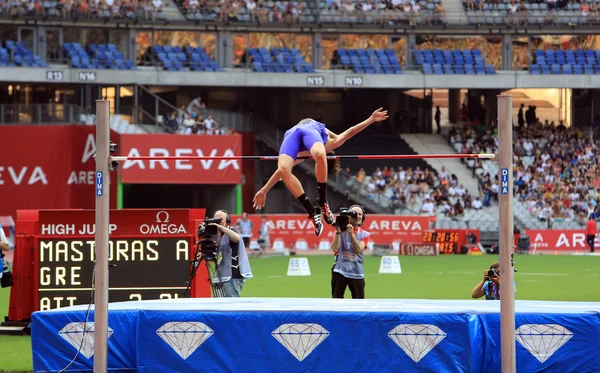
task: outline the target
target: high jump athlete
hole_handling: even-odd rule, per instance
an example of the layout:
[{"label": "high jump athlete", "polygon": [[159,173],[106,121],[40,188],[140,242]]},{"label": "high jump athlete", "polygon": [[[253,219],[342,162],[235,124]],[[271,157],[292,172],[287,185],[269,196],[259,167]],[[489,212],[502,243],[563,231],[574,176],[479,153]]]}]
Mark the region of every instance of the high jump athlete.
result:
[{"label": "high jump athlete", "polygon": [[[338,135],[327,129],[325,124],[316,121],[312,119],[304,119],[286,132],[280,148],[278,160],[278,168],[273,174],[265,186],[258,191],[253,200],[254,208],[258,209],[264,207],[267,192],[281,179],[297,200],[301,202],[309,216],[314,222],[316,235],[319,236],[323,230],[323,224],[321,220],[321,212],[326,223],[333,224],[334,218],[327,201],[326,189],[328,170],[331,174],[339,172],[339,160],[328,160],[327,155],[373,123],[382,121],[388,118],[387,110],[379,108],[366,120],[350,128]],[[317,181],[319,206],[321,211],[315,208],[313,204],[306,195],[300,182],[292,173],[292,168],[303,161],[297,157],[305,157],[310,155],[315,161],[315,173]]]}]

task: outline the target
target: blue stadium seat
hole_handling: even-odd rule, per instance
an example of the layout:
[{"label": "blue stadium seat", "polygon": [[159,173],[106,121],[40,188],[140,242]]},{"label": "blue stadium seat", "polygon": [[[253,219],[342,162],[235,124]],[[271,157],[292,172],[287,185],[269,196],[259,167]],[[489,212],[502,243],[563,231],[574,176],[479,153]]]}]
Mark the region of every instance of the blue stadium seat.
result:
[{"label": "blue stadium seat", "polygon": [[[294,48],[272,48],[268,50],[265,48],[255,49],[253,48],[248,50],[249,63],[253,71],[260,72],[275,73],[310,73],[314,72],[314,68],[311,63],[305,62],[299,50]],[[341,63],[346,66],[353,64],[345,50],[339,50]]]},{"label": "blue stadium seat", "polygon": [[598,73],[598,66],[600,62],[600,50],[580,49],[575,50],[535,50],[534,55],[535,63],[531,65],[529,70],[533,74],[591,74]]},{"label": "blue stadium seat", "polygon": [[[428,65],[434,68],[423,68],[424,74],[440,74],[444,73],[451,74],[496,74],[493,65],[486,65],[480,50],[450,50],[432,49],[421,50],[415,49],[414,54],[415,63],[419,66]],[[436,65],[444,66],[444,68],[435,69]]]},{"label": "blue stadium seat", "polygon": [[5,40],[0,48],[0,66],[7,66],[14,67],[12,66],[27,67],[48,67],[47,63],[39,56],[34,54],[21,42],[16,42],[12,40]]}]

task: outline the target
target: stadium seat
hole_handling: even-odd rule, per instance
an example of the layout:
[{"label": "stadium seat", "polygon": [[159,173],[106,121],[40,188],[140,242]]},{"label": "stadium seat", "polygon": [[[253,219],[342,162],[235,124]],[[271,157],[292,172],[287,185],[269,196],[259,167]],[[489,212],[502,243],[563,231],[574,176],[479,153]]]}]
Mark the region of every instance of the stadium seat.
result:
[{"label": "stadium seat", "polygon": [[31,67],[39,67],[43,68],[48,67],[47,63],[39,56],[34,54],[21,42],[16,42],[12,40],[5,40],[0,47],[0,66],[8,66]]},{"label": "stadium seat", "polygon": [[315,71],[313,66],[310,62],[305,62],[298,49],[292,48],[272,48],[268,50],[265,48],[252,48],[247,50],[247,56],[249,64],[253,71],[260,72],[275,73],[273,72],[286,73],[312,73]]},{"label": "stadium seat", "polygon": [[189,64],[189,68],[193,71],[214,72],[222,72],[223,70],[217,65],[215,61],[211,59],[204,49],[199,47],[188,47],[183,47],[183,51],[179,47],[175,47],[174,51],[178,57],[179,61],[186,62]]},{"label": "stadium seat", "polygon": [[403,71],[399,61],[395,53],[392,49],[339,49],[338,52],[340,65],[349,70],[352,70],[357,73],[376,74],[402,74]]},{"label": "stadium seat", "polygon": [[598,63],[600,55],[600,50],[585,50],[579,49],[577,50],[543,50],[536,50],[534,54],[534,63],[530,66],[529,71],[533,74],[564,74],[592,74],[597,73]]},{"label": "stadium seat", "polygon": [[420,66],[424,74],[470,74],[468,75],[477,74],[481,75],[486,74],[495,74],[496,72],[492,64],[486,64],[479,50],[458,50],[424,49],[426,50],[414,49],[414,60],[417,66]]},{"label": "stadium seat", "polygon": [[90,43],[87,47],[88,56],[91,56],[90,61],[90,66],[99,69],[131,70],[138,69],[131,61],[125,59],[125,58],[115,44],[98,44]]}]

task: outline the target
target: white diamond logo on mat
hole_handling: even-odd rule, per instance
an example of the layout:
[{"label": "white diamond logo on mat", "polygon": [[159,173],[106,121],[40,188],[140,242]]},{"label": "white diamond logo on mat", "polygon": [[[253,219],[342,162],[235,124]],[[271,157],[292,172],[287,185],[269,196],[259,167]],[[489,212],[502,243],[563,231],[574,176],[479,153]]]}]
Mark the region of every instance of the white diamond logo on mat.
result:
[{"label": "white diamond logo on mat", "polygon": [[319,345],[329,336],[329,332],[319,324],[301,323],[293,323],[289,324],[282,324],[272,332],[272,336],[288,350],[298,361],[302,361]]},{"label": "white diamond logo on mat", "polygon": [[429,324],[400,324],[390,331],[388,335],[416,364],[424,357],[438,344],[446,337],[446,333],[436,326]]},{"label": "white diamond logo on mat", "polygon": [[573,333],[561,325],[555,324],[525,324],[516,329],[515,334],[515,339],[537,359],[543,364],[548,359],[573,336]]},{"label": "white diamond logo on mat", "polygon": [[159,328],[156,332],[160,338],[164,340],[171,348],[185,360],[201,345],[211,336],[215,333],[213,330],[202,322],[168,322]]},{"label": "white diamond logo on mat", "polygon": [[[86,323],[80,322],[74,322],[68,324],[57,333],[72,346],[88,359],[92,357],[94,353],[94,323],[90,322]],[[114,331],[109,326],[107,339],[111,337]]]}]

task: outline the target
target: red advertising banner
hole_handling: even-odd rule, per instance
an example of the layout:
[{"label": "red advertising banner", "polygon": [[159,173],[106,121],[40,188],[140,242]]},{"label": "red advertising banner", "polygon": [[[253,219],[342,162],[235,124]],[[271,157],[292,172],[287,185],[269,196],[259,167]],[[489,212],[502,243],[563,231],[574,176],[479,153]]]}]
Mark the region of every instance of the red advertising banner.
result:
[{"label": "red advertising banner", "polygon": [[[16,209],[95,208],[95,161],[93,157],[96,149],[94,126],[31,126],[19,125],[17,126],[0,126],[0,137],[4,140],[0,152],[0,192],[3,198],[0,208],[0,215],[9,215],[16,219]],[[111,174],[111,207],[116,208],[117,193],[116,172]],[[118,143],[118,133],[111,131],[111,140]]]},{"label": "red advertising banner", "polygon": [[[586,241],[586,230],[526,230],[525,233],[530,237],[531,251],[532,253],[534,249],[537,251],[589,251],[590,249]],[[598,238],[597,234],[594,246],[600,249],[600,242]]]},{"label": "red advertising banner", "polygon": [[[111,211],[109,223],[109,235],[122,237],[129,236],[133,237],[156,236],[196,235],[196,230],[198,225],[204,217],[203,209],[124,209]],[[39,214],[38,236],[68,236],[72,237],[91,236],[95,234],[94,210],[41,210]]]},{"label": "red advertising banner", "polygon": [[[123,162],[121,166],[121,183],[178,184],[239,184],[241,180],[241,161],[237,160],[134,160]],[[242,140],[240,135],[209,136],[199,135],[191,135],[187,136],[167,134],[168,135],[156,134],[143,135],[135,134],[122,134],[119,142],[120,155],[133,156],[226,156],[241,155]]]},{"label": "red advertising banner", "polygon": [[[424,230],[429,229],[430,217],[420,216],[378,215],[368,215],[363,228],[373,234],[371,241],[375,244],[392,244],[396,242],[422,242],[422,235]],[[270,227],[270,239],[271,243],[278,239],[282,239],[287,247],[293,247],[298,239],[306,239],[309,248],[317,248],[321,240],[332,241],[335,231],[332,226],[326,224],[322,236],[316,237],[314,229],[314,225],[305,214],[266,214],[267,220]],[[258,239],[263,215],[248,215],[253,224],[252,238]],[[239,219],[240,215],[231,215],[233,226]]]}]

